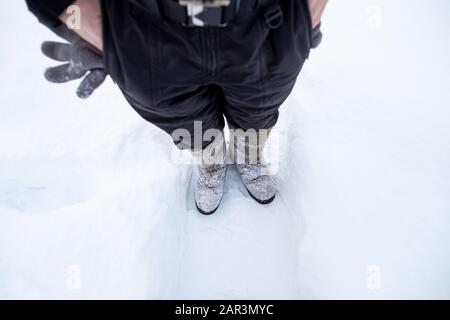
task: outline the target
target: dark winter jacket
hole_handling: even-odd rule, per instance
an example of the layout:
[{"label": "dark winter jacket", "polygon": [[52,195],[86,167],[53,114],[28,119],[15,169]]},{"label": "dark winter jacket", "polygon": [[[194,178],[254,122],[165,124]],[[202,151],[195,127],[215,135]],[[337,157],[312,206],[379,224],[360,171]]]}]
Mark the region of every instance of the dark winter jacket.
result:
[{"label": "dark winter jacket", "polygon": [[[190,28],[185,26],[186,8],[182,8],[176,1],[162,0],[102,0],[104,59],[106,70],[121,89],[129,103],[143,118],[172,135],[176,144],[186,143],[184,137],[175,136],[180,129],[194,137],[197,131],[195,124],[199,122],[203,133],[210,129],[224,129],[224,115],[233,127],[258,130],[272,128],[277,122],[279,108],[290,94],[299,73],[313,46],[313,34],[307,0],[276,0],[240,1],[239,13],[231,10],[229,24],[223,28]],[[27,0],[28,6],[41,22],[49,26],[58,24],[58,17],[74,0]],[[197,145],[196,140],[189,145]]]}]

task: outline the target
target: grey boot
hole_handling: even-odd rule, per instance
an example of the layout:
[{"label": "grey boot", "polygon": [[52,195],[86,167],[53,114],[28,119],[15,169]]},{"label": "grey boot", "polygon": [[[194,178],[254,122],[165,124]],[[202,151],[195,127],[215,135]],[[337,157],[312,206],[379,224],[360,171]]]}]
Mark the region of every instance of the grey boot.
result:
[{"label": "grey boot", "polygon": [[223,197],[227,166],[226,151],[226,145],[222,132],[214,141],[203,150],[194,151],[194,156],[197,166],[194,189],[196,206],[200,213],[207,215],[215,213],[219,206]]},{"label": "grey boot", "polygon": [[263,151],[270,131],[266,129],[266,133],[259,134],[254,131],[245,133],[241,130],[232,130],[230,134],[232,147],[232,158],[242,179],[244,185],[252,197],[259,203],[264,205],[272,202],[275,198],[277,190],[276,180],[268,165],[264,162],[263,155]]}]

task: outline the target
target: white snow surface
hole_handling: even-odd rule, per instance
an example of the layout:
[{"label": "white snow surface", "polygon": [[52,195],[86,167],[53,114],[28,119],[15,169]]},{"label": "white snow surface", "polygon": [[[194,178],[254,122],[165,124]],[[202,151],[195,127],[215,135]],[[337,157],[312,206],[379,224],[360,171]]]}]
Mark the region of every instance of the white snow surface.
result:
[{"label": "white snow surface", "polygon": [[448,35],[450,28],[450,2],[446,0],[348,0],[331,2],[323,20],[324,42],[310,57],[292,95],[283,107],[278,129],[282,141],[278,196],[273,204],[263,207],[251,199],[242,185],[235,170],[229,170],[224,203],[214,216],[205,217],[196,212],[190,187],[192,166],[176,164],[171,158],[175,151],[169,136],[143,120],[129,107],[111,79],[87,101],[80,101],[75,94],[78,83],[55,85],[47,83],[42,76],[44,68],[55,64],[40,54],[39,48],[42,41],[56,38],[29,14],[23,1],[4,2],[0,11],[0,111],[0,298],[53,299],[177,299],[186,298],[315,299],[450,298],[450,45]]}]

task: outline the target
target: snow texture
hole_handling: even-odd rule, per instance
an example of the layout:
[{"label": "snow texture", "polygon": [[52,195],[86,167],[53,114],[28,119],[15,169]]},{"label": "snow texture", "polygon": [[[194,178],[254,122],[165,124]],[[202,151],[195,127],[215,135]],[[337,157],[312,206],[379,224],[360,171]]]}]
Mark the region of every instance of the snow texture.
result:
[{"label": "snow texture", "polygon": [[214,216],[206,217],[196,212],[191,187],[192,166],[178,164],[172,160],[177,152],[166,135],[136,116],[110,79],[87,101],[78,100],[75,93],[79,83],[55,85],[44,81],[43,70],[54,63],[41,55],[39,48],[43,41],[56,38],[28,14],[23,1],[3,2],[0,12],[0,32],[2,43],[0,54],[0,298],[130,299],[175,298],[320,298],[450,298],[450,81],[449,56],[450,2],[446,0],[350,0],[331,1],[323,21],[324,41],[319,49],[313,52],[291,97],[283,107],[278,129],[280,139],[279,194],[270,206],[261,206],[251,199],[234,170],[229,170],[223,203]]}]

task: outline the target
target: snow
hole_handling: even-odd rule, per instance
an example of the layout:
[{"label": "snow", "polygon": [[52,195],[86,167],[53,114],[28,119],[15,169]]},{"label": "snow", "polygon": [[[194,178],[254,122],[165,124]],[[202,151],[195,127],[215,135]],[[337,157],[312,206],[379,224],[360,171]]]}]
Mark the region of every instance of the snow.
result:
[{"label": "snow", "polygon": [[110,80],[87,101],[76,99],[76,83],[57,86],[47,83],[42,76],[43,68],[53,64],[39,53],[40,42],[54,37],[28,14],[23,1],[15,1],[0,11],[0,34],[3,41],[0,58],[0,298],[85,299],[252,298],[364,299],[401,298],[450,298],[450,115],[449,66],[450,46],[448,39],[450,4],[447,0],[424,1],[414,0],[349,0],[344,3],[332,1],[324,18],[324,41],[320,49],[312,53],[293,94],[284,106],[276,137],[280,140],[279,195],[273,204],[262,208],[248,196],[235,170],[229,170],[224,203],[214,216],[204,217],[196,212],[190,187],[192,167],[172,160],[177,154],[166,135],[139,118],[126,103]]}]

